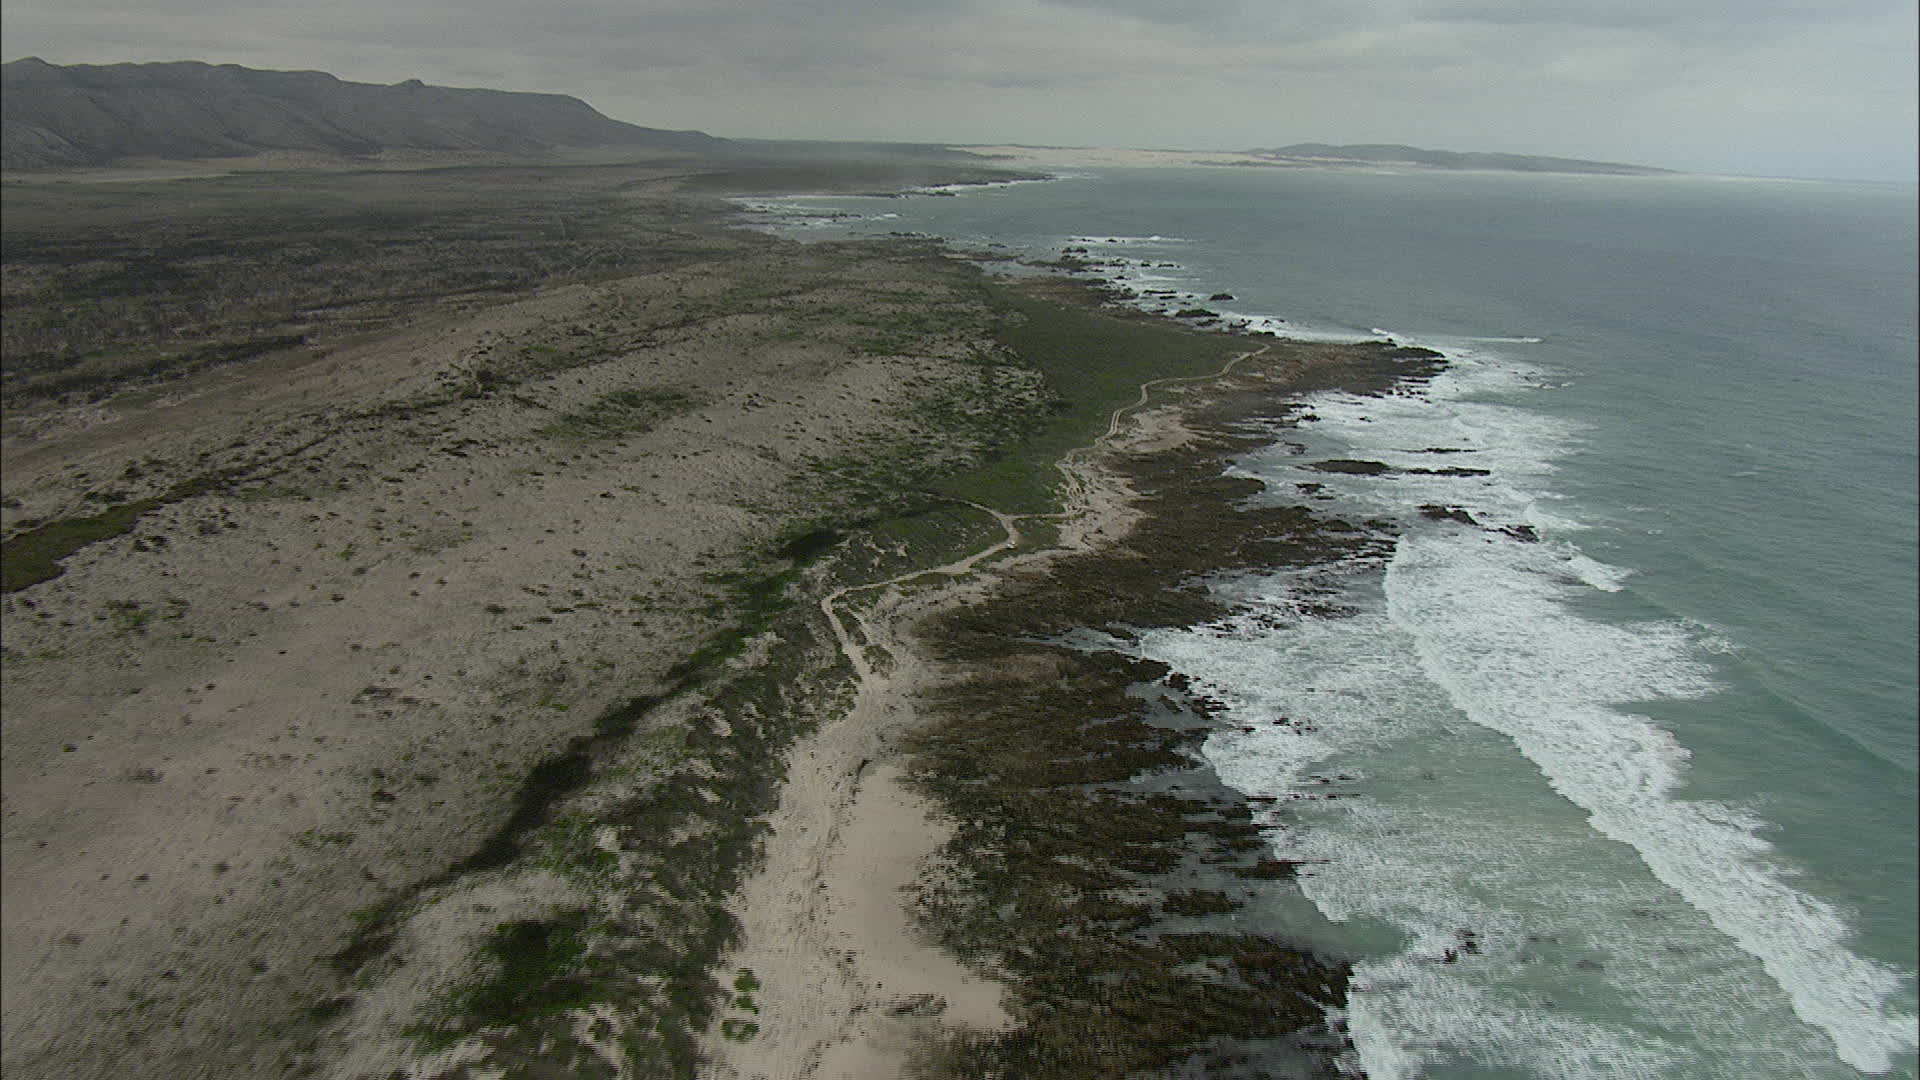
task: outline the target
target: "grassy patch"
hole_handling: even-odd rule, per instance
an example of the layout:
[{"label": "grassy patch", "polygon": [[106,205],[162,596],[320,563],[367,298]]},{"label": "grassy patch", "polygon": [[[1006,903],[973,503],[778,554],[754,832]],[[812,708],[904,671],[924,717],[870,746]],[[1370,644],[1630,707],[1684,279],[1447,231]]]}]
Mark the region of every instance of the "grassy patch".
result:
[{"label": "grassy patch", "polygon": [[519,920],[498,925],[482,949],[483,956],[495,968],[488,978],[466,989],[458,999],[465,1023],[473,1027],[495,1027],[585,1004],[594,999],[594,984],[579,973],[587,948],[581,934],[588,913],[581,909],[549,920]]},{"label": "grassy patch", "polygon": [[[1306,1075],[1333,1077],[1339,1040],[1324,1028],[1324,1008],[1344,1003],[1348,970],[1343,961],[1292,944],[1243,901],[1251,890],[1283,887],[1294,867],[1269,855],[1261,821],[1205,768],[1194,750],[1214,725],[1211,706],[1160,665],[1112,652],[1088,652],[1042,644],[1083,626],[1125,635],[1156,626],[1190,625],[1227,613],[1200,581],[1214,572],[1316,563],[1387,548],[1378,527],[1317,518],[1308,508],[1245,505],[1257,482],[1223,474],[1227,463],[1265,440],[1229,433],[1245,411],[1276,415],[1270,390],[1223,395],[1193,418],[1199,439],[1179,449],[1120,463],[1148,514],[1123,548],[1062,558],[1044,576],[1009,582],[986,603],[950,611],[932,624],[927,642],[958,674],[926,701],[929,723],[911,738],[912,778],[957,824],[943,855],[946,873],[922,887],[917,907],[930,933],[959,955],[1007,974],[1017,1027],[999,1033],[953,1036],[926,1049],[920,1071],[931,1077],[1013,1076],[1075,1080],[1117,1076],[1188,1074],[1199,1053],[1258,1056],[1284,1045]],[[1420,368],[1420,358],[1359,347],[1343,353],[1358,381]]]},{"label": "grassy patch", "polygon": [[98,514],[50,521],[19,533],[0,544],[0,593],[10,593],[58,576],[63,572],[61,561],[90,544],[129,533],[141,516],[166,505],[207,494],[234,491],[260,473],[272,474],[272,465],[256,464],[220,469],[178,481],[156,496],[118,503]]},{"label": "grassy patch", "polygon": [[1137,400],[1140,384],[1157,378],[1205,374],[1219,369],[1230,357],[1251,347],[1245,340],[1200,333],[1158,322],[1093,310],[1090,298],[1075,290],[1041,296],[1012,285],[982,283],[998,317],[996,340],[1022,363],[1039,371],[1056,398],[1048,415],[996,460],[935,484],[938,490],[1020,513],[1040,513],[1052,508],[1059,479],[1056,463],[1066,452],[1089,444],[1106,431],[1112,412]]},{"label": "grassy patch", "polygon": [[0,592],[12,592],[53,578],[63,573],[60,561],[89,544],[122,535],[130,531],[140,516],[164,504],[161,498],[150,498],[120,504],[93,516],[57,520],[20,533],[0,546]]},{"label": "grassy patch", "polygon": [[[604,902],[540,920],[501,924],[482,950],[486,979],[457,990],[407,1032],[423,1050],[439,1049],[484,1029],[492,1052],[487,1063],[511,1076],[600,1076],[602,1068],[571,1035],[569,1009],[602,1002],[641,1019],[623,1037],[631,1075],[691,1078],[699,1065],[699,1036],[730,1010],[727,1038],[748,1039],[758,1032],[751,972],[724,983],[713,971],[741,934],[725,903],[755,858],[761,816],[776,804],[784,748],[817,721],[822,682],[840,678],[840,668],[822,663],[811,610],[794,606],[788,593],[804,559],[817,558],[840,541],[835,530],[807,525],[772,545],[771,556],[794,564],[775,571],[765,558],[752,570],[708,577],[725,592],[717,611],[728,627],[675,667],[667,693],[637,700],[601,716],[592,735],[577,736],[532,769],[515,794],[513,814],[472,853],[427,879],[397,891],[358,922],[349,945],[332,958],[341,974],[358,974],[392,951],[399,927],[422,898],[469,875],[523,864],[568,878]],[[654,707],[694,693],[703,699],[688,725],[643,726]],[[762,634],[771,638],[770,656],[748,670],[722,664]]]},{"label": "grassy patch", "polygon": [[684,391],[668,388],[627,388],[604,394],[582,409],[564,415],[555,421],[536,430],[536,434],[572,440],[606,439],[648,431],[663,420],[696,407],[700,402]]},{"label": "grassy patch", "polygon": [[[595,900],[582,908],[496,927],[482,951],[485,977],[450,994],[440,1011],[408,1031],[422,1049],[439,1049],[484,1029],[488,1050],[485,1067],[507,1077],[613,1075],[573,1036],[574,1008],[608,1004],[630,1019],[621,1037],[627,1075],[690,1079],[698,1074],[700,1034],[718,1025],[723,1037],[744,1041],[757,1035],[757,978],[744,969],[725,979],[716,966],[739,942],[740,928],[726,902],[754,860],[762,830],[758,818],[777,803],[783,749],[817,721],[821,648],[804,609],[772,617],[778,636],[767,661],[748,670],[716,672],[698,682],[703,701],[689,724],[629,734],[591,747],[592,758],[580,762],[578,799],[562,817],[515,839],[541,868],[578,881]],[[361,927],[363,934],[390,934],[399,913],[390,907]],[[618,711],[601,721],[605,730],[626,726]]]}]

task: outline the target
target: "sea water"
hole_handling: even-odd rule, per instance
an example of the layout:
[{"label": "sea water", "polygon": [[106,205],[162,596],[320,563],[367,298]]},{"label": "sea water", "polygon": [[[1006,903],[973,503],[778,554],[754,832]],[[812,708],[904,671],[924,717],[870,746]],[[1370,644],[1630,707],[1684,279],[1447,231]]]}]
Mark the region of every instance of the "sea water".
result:
[{"label": "sea water", "polygon": [[[1323,339],[1381,337],[1442,350],[1451,363],[1431,384],[1385,397],[1316,394],[1304,421],[1235,465],[1278,502],[1310,501],[1331,516],[1395,521],[1399,537],[1390,556],[1222,581],[1243,613],[1216,624],[1154,631],[1138,645],[1226,703],[1233,722],[1203,748],[1226,782],[1287,803],[1277,854],[1307,861],[1298,883],[1358,961],[1344,1021],[1355,1045],[1348,1066],[1373,1078],[1724,1078],[1916,1075],[1916,224],[1913,186],[1686,177],[1650,178],[1218,169],[1125,170],[910,199],[798,198],[773,204],[788,227],[833,232],[918,232],[1033,257],[1079,248],[1154,309],[1209,308],[1248,328]],[[1313,469],[1327,459],[1378,461],[1395,471],[1365,476]],[[1288,801],[1287,794],[1338,791],[1354,798]],[[1319,617],[1331,590],[1348,615]]]}]

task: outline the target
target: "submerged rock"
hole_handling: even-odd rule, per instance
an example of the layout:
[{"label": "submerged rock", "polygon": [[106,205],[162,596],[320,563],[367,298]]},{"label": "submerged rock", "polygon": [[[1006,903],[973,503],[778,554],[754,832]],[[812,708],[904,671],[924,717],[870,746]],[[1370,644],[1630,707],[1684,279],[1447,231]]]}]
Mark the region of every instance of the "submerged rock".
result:
[{"label": "submerged rock", "polygon": [[1317,471],[1353,475],[1381,475],[1392,471],[1391,467],[1381,462],[1347,459],[1330,459],[1325,461],[1313,463],[1306,466]]}]

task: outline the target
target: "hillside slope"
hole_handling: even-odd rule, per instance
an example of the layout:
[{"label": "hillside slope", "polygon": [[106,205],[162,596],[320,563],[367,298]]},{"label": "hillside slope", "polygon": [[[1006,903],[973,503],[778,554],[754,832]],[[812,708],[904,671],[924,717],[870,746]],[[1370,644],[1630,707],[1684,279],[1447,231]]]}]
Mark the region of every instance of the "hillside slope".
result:
[{"label": "hillside slope", "polygon": [[523,154],[573,147],[626,146],[697,149],[723,142],[703,133],[646,128],[612,120],[577,98],[561,95],[434,87],[412,79],[392,86],[350,82],[316,71],[282,72],[194,62],[58,66],[30,57],[0,67],[0,168],[39,169],[108,164],[131,157],[190,159],[248,156],[270,150],[361,156],[385,150],[472,151]]}]

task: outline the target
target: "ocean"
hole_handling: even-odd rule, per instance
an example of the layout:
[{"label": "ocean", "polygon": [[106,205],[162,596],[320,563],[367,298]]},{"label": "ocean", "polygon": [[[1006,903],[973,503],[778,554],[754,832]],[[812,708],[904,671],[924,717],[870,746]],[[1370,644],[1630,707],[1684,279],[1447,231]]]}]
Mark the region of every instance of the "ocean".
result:
[{"label": "ocean", "polygon": [[[1311,500],[1331,515],[1396,523],[1391,555],[1217,581],[1243,613],[1214,624],[1150,631],[1134,647],[1184,673],[1229,711],[1203,751],[1225,781],[1254,797],[1334,790],[1357,797],[1291,802],[1275,854],[1304,861],[1297,891],[1271,903],[1312,905],[1324,946],[1357,959],[1345,1023],[1355,1073],[1395,1078],[1726,1078],[1916,1076],[1916,489],[1916,218],[1913,186],[1696,177],[1611,177],[1192,168],[1126,169],[902,199],[805,197],[762,203],[785,228],[824,234],[910,232],[1035,259],[1077,248],[1153,310],[1209,309],[1250,328],[1338,341],[1383,336],[1445,352],[1450,365],[1430,383],[1384,397],[1312,396],[1307,420],[1235,464],[1275,501]],[[1379,475],[1314,469],[1329,459],[1383,462]]]}]

